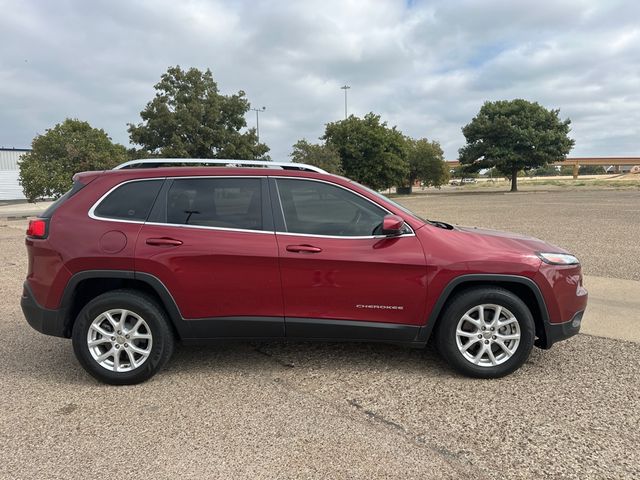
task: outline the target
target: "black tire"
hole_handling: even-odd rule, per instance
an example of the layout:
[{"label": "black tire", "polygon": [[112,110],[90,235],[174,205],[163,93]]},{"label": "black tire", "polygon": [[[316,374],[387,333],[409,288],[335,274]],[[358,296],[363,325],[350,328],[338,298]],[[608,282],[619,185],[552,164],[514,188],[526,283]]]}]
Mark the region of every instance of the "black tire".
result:
[{"label": "black tire", "polygon": [[[510,291],[497,287],[482,287],[469,289],[456,294],[448,303],[438,323],[436,334],[436,347],[444,358],[454,369],[467,376],[478,378],[498,378],[509,374],[518,369],[528,358],[534,344],[535,336],[535,325],[530,310],[520,298]],[[462,347],[466,346],[466,342],[473,342],[467,350],[466,355],[474,356],[484,347],[493,349],[492,354],[495,360],[496,355],[502,355],[505,360],[501,363],[494,365],[489,364],[483,365],[474,364],[471,359],[467,358],[458,346],[457,333],[458,324],[466,313],[481,305],[496,305],[512,313],[516,320],[520,336],[519,343],[509,343],[516,346],[510,358],[500,346],[493,344],[495,336],[480,339],[480,335],[491,335],[489,327],[484,331],[477,331],[478,337],[473,334],[473,338],[459,337]],[[502,327],[502,334],[512,334],[516,332],[506,330],[517,328],[512,324],[507,327]],[[493,317],[499,309],[488,307],[488,317]],[[472,333],[474,325],[469,322],[462,325]],[[486,363],[491,361],[487,354],[480,354]],[[479,317],[478,311],[471,314],[472,318]]]},{"label": "black tire", "polygon": [[[142,292],[134,290],[115,290],[98,296],[87,303],[78,315],[73,327],[72,340],[75,355],[82,367],[95,378],[105,383],[115,385],[128,385],[140,383],[148,379],[165,366],[173,353],[175,341],[173,332],[166,314],[153,298]],[[129,355],[124,349],[124,343],[117,346],[119,354],[123,360],[124,368],[132,368],[128,371],[114,371],[103,366],[93,357],[88,344],[88,337],[92,322],[107,311],[125,309],[142,318],[146,324],[142,329],[143,335],[148,329],[151,336],[150,345],[143,340],[135,340],[138,346],[147,347],[148,355],[145,360],[135,367],[136,360],[131,361]],[[116,342],[104,342],[104,350],[116,348]],[[130,316],[128,321],[132,323],[137,318]],[[124,333],[117,339],[124,341]],[[114,358],[111,363],[116,363]],[[128,351],[133,355],[132,350]],[[109,324],[105,324],[108,329]]]}]

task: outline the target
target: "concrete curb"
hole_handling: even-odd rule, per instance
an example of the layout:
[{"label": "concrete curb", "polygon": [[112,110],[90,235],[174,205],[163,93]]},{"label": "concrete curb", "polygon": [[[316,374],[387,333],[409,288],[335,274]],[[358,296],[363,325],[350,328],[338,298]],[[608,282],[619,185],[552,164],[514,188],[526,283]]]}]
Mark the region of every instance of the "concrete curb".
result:
[{"label": "concrete curb", "polygon": [[51,201],[41,201],[43,202],[31,203],[27,202],[15,203],[5,203],[0,205],[0,220],[6,221],[26,219],[30,217],[35,217],[43,213],[53,202]]},{"label": "concrete curb", "polygon": [[31,214],[17,215],[0,215],[0,221],[7,221],[22,220],[37,216],[42,212],[35,212]]},{"label": "concrete curb", "polygon": [[581,327],[581,333],[590,335],[640,343],[640,281],[593,276],[585,276],[585,286],[589,292],[589,299]]}]

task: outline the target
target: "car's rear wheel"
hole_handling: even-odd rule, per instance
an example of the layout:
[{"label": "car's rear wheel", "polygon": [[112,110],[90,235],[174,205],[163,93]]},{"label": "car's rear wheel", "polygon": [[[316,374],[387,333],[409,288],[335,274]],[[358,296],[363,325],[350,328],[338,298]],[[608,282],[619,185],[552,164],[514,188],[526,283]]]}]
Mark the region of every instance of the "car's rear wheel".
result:
[{"label": "car's rear wheel", "polygon": [[458,371],[469,376],[481,378],[497,378],[511,373],[520,367],[529,357],[535,338],[535,325],[530,311],[522,300],[510,291],[497,287],[469,289],[458,294],[449,302],[438,325],[436,335],[437,347],[445,359]]},{"label": "car's rear wheel", "polygon": [[148,379],[164,366],[171,356],[174,348],[174,336],[163,309],[150,297],[142,293],[131,290],[117,290],[100,295],[89,302],[79,314],[74,325],[72,337],[74,352],[81,365],[94,377],[106,383],[120,385],[139,383]]}]

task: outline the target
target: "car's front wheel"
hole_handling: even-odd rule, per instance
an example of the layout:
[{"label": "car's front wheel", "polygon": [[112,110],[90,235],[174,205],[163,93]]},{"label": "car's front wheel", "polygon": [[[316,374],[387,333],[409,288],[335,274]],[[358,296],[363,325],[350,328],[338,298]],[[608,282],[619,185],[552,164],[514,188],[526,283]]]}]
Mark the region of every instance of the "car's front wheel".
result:
[{"label": "car's front wheel", "polygon": [[166,364],[172,354],[174,346],[174,336],[165,313],[152,298],[142,293],[131,290],[116,290],[100,295],[89,302],[80,312],[73,327],[72,340],[75,355],[79,362],[92,376],[106,383],[120,385],[141,383],[151,377]]},{"label": "car's front wheel", "polygon": [[510,291],[497,287],[469,289],[458,294],[449,302],[438,325],[436,335],[437,347],[449,364],[465,375],[481,378],[497,378],[511,373],[520,367],[529,357],[535,338],[535,325],[530,311],[522,300]]}]

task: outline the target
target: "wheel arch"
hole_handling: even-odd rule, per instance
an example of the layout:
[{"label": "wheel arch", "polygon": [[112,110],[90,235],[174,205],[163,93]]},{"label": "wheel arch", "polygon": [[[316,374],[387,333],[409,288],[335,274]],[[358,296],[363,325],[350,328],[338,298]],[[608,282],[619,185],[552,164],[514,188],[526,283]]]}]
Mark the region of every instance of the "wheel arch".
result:
[{"label": "wheel arch", "polygon": [[124,288],[141,291],[150,296],[165,310],[171,320],[171,326],[178,338],[182,337],[179,326],[182,317],[175,301],[164,284],[153,275],[125,270],[91,270],[76,273],[72,276],[65,288],[61,302],[61,312],[64,317],[64,336],[70,338],[74,322],[81,309],[91,300],[99,295],[110,291]]},{"label": "wheel arch", "polygon": [[549,316],[544,298],[537,284],[531,278],[515,275],[487,274],[470,274],[456,277],[447,284],[430,313],[426,324],[420,330],[416,340],[420,342],[427,342],[437,325],[446,306],[453,296],[460,292],[471,288],[493,286],[504,288],[518,296],[527,306],[530,310],[534,319],[537,339],[535,345],[541,348],[548,348],[547,333],[549,322]]}]

